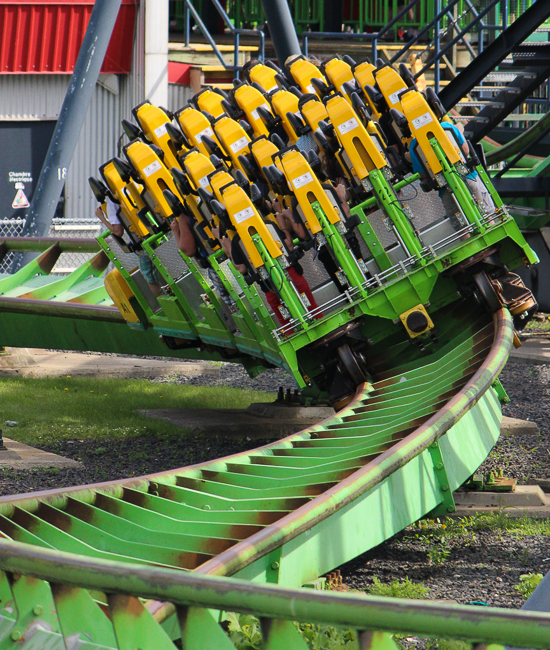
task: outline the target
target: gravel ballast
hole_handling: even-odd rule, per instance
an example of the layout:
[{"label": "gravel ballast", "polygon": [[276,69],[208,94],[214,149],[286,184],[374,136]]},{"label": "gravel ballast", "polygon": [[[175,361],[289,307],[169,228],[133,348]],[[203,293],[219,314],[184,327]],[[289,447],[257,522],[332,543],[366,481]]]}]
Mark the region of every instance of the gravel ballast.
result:
[{"label": "gravel ballast", "polygon": [[[384,583],[409,577],[413,582],[421,582],[430,589],[429,598],[516,608],[521,606],[523,599],[514,588],[524,573],[545,573],[550,567],[550,538],[544,535],[519,536],[503,530],[472,531],[446,540],[448,554],[440,564],[430,561],[429,554],[435,543],[419,533],[417,527],[410,527],[386,542],[341,567],[344,584],[353,589],[366,589],[372,585],[375,577]],[[82,461],[84,469],[40,469],[23,472],[0,470],[0,495],[15,494],[66,486],[106,481],[176,468],[216,458],[259,446],[267,441],[195,437],[180,437],[121,440],[75,440],[40,446],[44,450]],[[502,466],[506,476],[518,478],[519,482],[532,482],[532,478],[547,478],[550,458],[550,406],[548,382],[550,367],[509,364],[500,378],[512,401],[503,408],[505,416],[534,420],[540,428],[540,436],[503,436],[480,469],[483,473]],[[223,364],[219,376],[208,375],[187,377],[184,373],[151,379],[151,381],[203,386],[220,385],[261,390],[274,394],[280,387],[295,388],[291,378],[281,370],[270,370],[254,379],[249,378],[241,365]]]}]

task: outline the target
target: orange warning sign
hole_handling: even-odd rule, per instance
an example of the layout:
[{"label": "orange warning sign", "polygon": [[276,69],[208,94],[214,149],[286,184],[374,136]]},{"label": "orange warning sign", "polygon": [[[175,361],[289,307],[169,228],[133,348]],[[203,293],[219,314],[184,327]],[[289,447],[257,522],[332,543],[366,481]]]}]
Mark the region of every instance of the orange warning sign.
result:
[{"label": "orange warning sign", "polygon": [[29,208],[30,204],[23,190],[22,189],[18,189],[15,197],[12,203],[12,208],[16,209],[21,208]]}]

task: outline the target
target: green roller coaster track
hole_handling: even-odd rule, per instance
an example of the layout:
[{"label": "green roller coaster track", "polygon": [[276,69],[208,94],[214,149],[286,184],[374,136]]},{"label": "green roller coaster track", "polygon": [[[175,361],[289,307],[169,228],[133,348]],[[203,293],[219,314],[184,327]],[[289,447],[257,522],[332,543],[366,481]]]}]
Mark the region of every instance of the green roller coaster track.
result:
[{"label": "green roller coaster track", "polygon": [[[499,436],[500,409],[498,377],[512,344],[513,328],[510,316],[502,309],[492,318],[473,299],[468,306],[448,306],[436,351],[419,362],[404,362],[397,345],[376,368],[377,382],[361,385],[353,402],[330,419],[271,445],[208,463],[138,478],[0,499],[0,648],[174,648],[172,640],[181,638],[185,648],[232,647],[210,610],[249,612],[261,618],[265,647],[305,647],[289,620],[347,626],[357,629],[363,647],[378,650],[396,647],[386,631],[498,643],[511,642],[530,647],[548,647],[550,616],[458,606],[391,604],[375,599],[267,587],[257,583],[276,583],[298,588],[377,544],[426,514],[443,514],[454,511],[453,493],[478,467]],[[241,580],[214,580],[211,576],[233,576]]]}]

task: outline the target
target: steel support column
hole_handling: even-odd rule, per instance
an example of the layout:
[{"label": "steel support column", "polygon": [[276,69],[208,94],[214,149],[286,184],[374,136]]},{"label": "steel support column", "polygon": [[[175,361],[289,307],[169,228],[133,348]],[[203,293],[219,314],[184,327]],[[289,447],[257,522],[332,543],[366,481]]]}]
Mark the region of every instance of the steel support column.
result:
[{"label": "steel support column", "polygon": [[262,0],[262,4],[269,28],[279,64],[282,68],[289,55],[302,54],[287,0]]},{"label": "steel support column", "polygon": [[[23,235],[44,236],[48,231],[56,210],[65,182],[68,171],[95,87],[119,11],[121,0],[96,0],[70,82],[38,181],[25,224]],[[26,253],[24,263],[35,257],[34,253]]]}]

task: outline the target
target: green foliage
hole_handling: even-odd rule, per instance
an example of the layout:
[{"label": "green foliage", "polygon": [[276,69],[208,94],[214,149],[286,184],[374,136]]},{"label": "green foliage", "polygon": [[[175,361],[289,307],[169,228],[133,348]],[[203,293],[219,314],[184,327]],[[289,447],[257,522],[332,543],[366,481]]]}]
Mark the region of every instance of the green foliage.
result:
[{"label": "green foliage", "polygon": [[[540,313],[537,318],[532,319],[527,325],[525,329],[528,330],[533,330],[546,331],[550,330],[550,315]],[[542,319],[544,316],[544,320]]]},{"label": "green foliage", "polygon": [[357,635],[355,631],[350,629],[339,628],[332,626],[308,624],[302,624],[294,623],[303,638],[311,650],[354,650],[358,648]]},{"label": "green foliage", "polygon": [[523,597],[526,599],[531,595],[543,578],[543,575],[539,573],[539,574],[528,573],[520,576],[520,582],[515,587],[516,591]]},{"label": "green foliage", "polygon": [[550,520],[527,517],[510,517],[506,512],[504,508],[495,513],[487,513],[483,514],[477,513],[469,517],[461,518],[464,522],[465,526],[475,531],[488,530],[503,530],[521,537],[536,535],[545,535],[550,536]]},{"label": "green foliage", "polygon": [[[309,623],[294,623],[295,627],[311,650],[358,650],[357,635],[354,630],[337,628],[333,626],[308,624]],[[258,650],[263,647],[259,619],[250,615],[230,613],[226,613],[225,616],[228,622],[228,634],[237,650]]]},{"label": "green foliage", "polygon": [[258,649],[263,648],[259,619],[251,615],[230,613],[226,613],[226,618],[229,623],[228,632],[230,638],[237,650]]},{"label": "green foliage", "polygon": [[446,544],[446,538],[442,537],[439,541],[439,543],[435,543],[431,545],[427,555],[430,562],[435,565],[440,565],[444,563],[450,555],[450,551]]},{"label": "green foliage", "polygon": [[373,579],[373,584],[367,592],[371,595],[386,597],[414,599],[421,599],[426,597],[429,593],[429,589],[425,587],[423,583],[414,583],[407,577],[402,581],[398,580],[394,580],[386,584],[382,583],[376,576]]},{"label": "green foliage", "polygon": [[536,535],[550,535],[550,520],[526,517],[512,517],[508,515],[505,508],[493,513],[476,513],[470,516],[444,519],[442,523],[439,519],[421,520],[407,529],[417,539],[425,543],[428,551],[435,542],[439,542],[455,537],[467,538],[473,543],[476,539],[475,533],[483,530],[500,531],[511,533],[520,537]]},{"label": "green foliage", "polygon": [[[164,437],[182,434],[182,429],[162,420],[150,420],[135,412],[140,409],[177,408],[245,408],[252,402],[265,401],[271,397],[262,392],[248,391],[222,387],[200,387],[171,384],[153,383],[143,379],[132,380],[73,378],[68,376],[61,378],[0,378],[0,424],[7,420],[18,421],[18,426],[9,429],[8,437],[29,444],[47,443],[51,441],[92,438],[113,439],[146,436]],[[101,455],[100,449],[95,450],[97,455]]]}]

